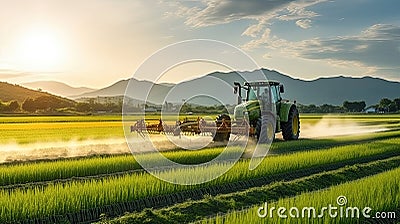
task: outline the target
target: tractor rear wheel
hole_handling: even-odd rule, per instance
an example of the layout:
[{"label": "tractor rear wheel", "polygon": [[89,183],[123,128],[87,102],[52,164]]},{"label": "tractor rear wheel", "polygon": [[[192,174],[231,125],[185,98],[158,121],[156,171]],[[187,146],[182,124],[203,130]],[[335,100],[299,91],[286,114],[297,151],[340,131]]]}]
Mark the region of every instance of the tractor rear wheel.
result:
[{"label": "tractor rear wheel", "polygon": [[296,106],[293,105],[290,109],[289,112],[288,117],[288,121],[286,122],[281,122],[282,132],[283,138],[286,140],[296,140],[299,138],[300,130],[300,124],[299,113]]}]

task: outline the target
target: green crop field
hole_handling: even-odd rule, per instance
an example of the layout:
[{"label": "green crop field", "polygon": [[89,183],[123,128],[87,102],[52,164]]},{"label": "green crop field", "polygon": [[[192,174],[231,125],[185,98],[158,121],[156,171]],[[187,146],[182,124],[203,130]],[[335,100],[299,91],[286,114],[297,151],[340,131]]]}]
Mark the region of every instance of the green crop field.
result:
[{"label": "green crop field", "polygon": [[[12,143],[25,144],[44,141],[57,141],[80,140],[93,139],[116,138],[124,138],[124,133],[122,127],[122,120],[121,116],[111,115],[109,116],[43,116],[15,117],[0,117],[0,143]],[[146,121],[153,123],[157,123],[161,116],[156,114],[146,115]],[[137,120],[141,119],[142,117],[138,115],[136,116],[132,115],[125,118],[127,120],[132,120],[132,125]],[[186,118],[191,119],[195,119],[200,116],[205,116],[203,115],[182,115],[180,119]],[[165,116],[166,121],[175,122],[172,116]]]},{"label": "green crop field", "polygon": [[[235,154],[240,150],[237,145],[226,148],[212,144],[203,149],[187,150],[176,146],[162,152],[163,156],[177,163],[194,165],[183,168],[169,166],[152,153],[137,154],[141,160],[136,160],[124,144],[114,144],[113,139],[124,140],[123,122],[120,116],[62,116],[0,117],[0,151],[7,156],[0,165],[0,223],[77,223],[81,222],[118,223],[186,223],[190,222],[209,223],[358,223],[369,222],[368,218],[325,217],[307,218],[296,217],[280,218],[276,210],[273,217],[258,217],[257,212],[260,206],[292,208],[296,206],[300,208],[310,206],[321,208],[329,204],[336,205],[338,196],[347,196],[347,206],[371,207],[373,216],[378,212],[387,212],[392,217],[376,220],[385,223],[395,223],[400,221],[400,115],[375,115],[357,114],[341,115],[301,114],[301,138],[296,141],[283,141],[279,133],[267,156],[260,161],[260,165],[254,170],[249,170],[250,156],[255,143],[249,143],[242,158],[234,163]],[[177,180],[206,179],[222,169],[232,166],[229,171],[211,181],[195,185],[182,185],[170,183],[157,178],[142,168],[138,161],[158,165],[154,169],[159,176],[173,178]],[[201,166],[221,154],[225,149],[228,153],[225,161]],[[123,148],[107,154],[102,151],[96,151],[96,147],[112,147]],[[51,158],[34,153],[56,150]],[[86,144],[89,153],[79,154],[80,144]],[[160,115],[151,115],[148,120],[157,121]],[[73,150],[64,142],[74,141]],[[132,124],[141,117],[131,115]],[[137,148],[146,146],[134,143]],[[190,119],[196,119],[198,115],[192,115]],[[158,144],[170,147],[167,143]],[[34,159],[25,159],[30,155]],[[136,132],[130,135],[137,137]],[[35,151],[29,152],[30,147]],[[74,154],[67,154],[74,150]]]}]

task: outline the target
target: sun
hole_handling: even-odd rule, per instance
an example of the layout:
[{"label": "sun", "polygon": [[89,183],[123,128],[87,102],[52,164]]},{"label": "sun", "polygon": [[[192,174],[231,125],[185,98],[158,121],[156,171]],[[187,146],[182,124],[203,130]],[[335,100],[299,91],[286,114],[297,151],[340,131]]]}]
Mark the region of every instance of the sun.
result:
[{"label": "sun", "polygon": [[24,69],[29,70],[35,70],[44,71],[57,69],[63,61],[65,54],[65,50],[62,42],[55,32],[50,31],[52,30],[40,29],[35,29],[37,30],[32,30],[22,35],[17,44],[17,49],[15,59],[18,65]]}]

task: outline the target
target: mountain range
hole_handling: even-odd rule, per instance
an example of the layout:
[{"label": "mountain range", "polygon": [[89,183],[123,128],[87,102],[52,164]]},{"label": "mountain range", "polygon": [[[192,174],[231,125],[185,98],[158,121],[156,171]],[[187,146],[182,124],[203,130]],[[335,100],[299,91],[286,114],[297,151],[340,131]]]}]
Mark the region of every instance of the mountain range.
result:
[{"label": "mountain range", "polygon": [[[314,104],[319,105],[324,104],[341,105],[345,101],[365,101],[367,105],[377,104],[383,98],[390,98],[388,99],[400,98],[400,83],[386,80],[380,78],[366,77],[359,78],[339,76],[338,77],[320,78],[309,81],[293,78],[275,71],[264,69],[259,70],[242,72],[214,72],[199,78],[176,84],[154,84],[148,81],[141,81],[134,79],[118,81],[112,85],[98,90],[87,92],[83,94],[73,96],[73,98],[105,96],[123,96],[127,86],[130,80],[131,80],[131,87],[138,87],[127,92],[127,96],[134,99],[142,100],[146,99],[147,92],[142,90],[152,89],[146,100],[155,103],[162,103],[166,95],[168,94],[167,102],[181,102],[191,96],[197,94],[199,99],[193,99],[193,102],[199,102],[203,104],[207,101],[205,94],[215,97],[226,104],[235,104],[237,97],[232,93],[233,81],[243,82],[245,80],[252,81],[261,79],[259,75],[260,71],[270,80],[276,80],[284,84],[285,88],[283,98],[296,101],[303,104]],[[215,104],[215,101],[209,101],[209,104]]]},{"label": "mountain range", "polygon": [[[47,92],[58,95],[77,100],[81,98],[96,97],[124,96],[127,86],[130,81],[130,88],[125,95],[136,103],[142,102],[146,99],[150,102],[158,104],[163,103],[165,99],[167,102],[178,103],[184,100],[200,104],[218,104],[218,101],[224,104],[235,104],[237,99],[233,92],[233,82],[238,81],[242,83],[246,80],[251,81],[263,79],[276,80],[282,83],[285,87],[285,92],[283,98],[296,101],[302,104],[314,104],[319,105],[323,104],[342,105],[344,101],[365,101],[367,105],[372,105],[376,104],[383,98],[390,98],[388,99],[400,98],[400,83],[372,77],[365,77],[359,78],[339,76],[338,77],[320,78],[309,81],[294,78],[272,70],[264,69],[259,70],[240,72],[214,72],[198,78],[176,84],[165,83],[157,84],[144,80],[138,80],[133,78],[125,80],[121,80],[109,86],[99,89],[94,89],[83,87],[72,87],[60,82],[48,81],[43,81],[20,84],[23,86],[34,89],[39,89],[43,92],[38,91],[32,92],[29,89],[18,86],[18,90],[14,93],[3,88],[0,89],[0,95],[3,101],[7,101],[16,99],[20,102],[24,100],[27,96],[35,96]],[[217,98],[217,100],[209,99],[212,97]],[[196,95],[198,96],[193,98],[190,97]]]}]

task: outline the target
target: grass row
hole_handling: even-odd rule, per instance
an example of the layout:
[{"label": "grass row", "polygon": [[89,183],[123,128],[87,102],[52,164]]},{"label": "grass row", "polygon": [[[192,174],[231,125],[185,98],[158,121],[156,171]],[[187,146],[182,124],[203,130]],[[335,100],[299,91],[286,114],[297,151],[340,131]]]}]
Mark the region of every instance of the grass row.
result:
[{"label": "grass row", "polygon": [[[29,183],[71,178],[72,177],[80,177],[100,175],[128,171],[141,168],[132,155],[120,155],[116,156],[104,156],[85,158],[35,162],[25,163],[10,165],[0,165],[0,186]],[[357,144],[396,137],[400,137],[400,131],[394,132],[385,132],[350,138],[348,137],[343,137],[336,139],[331,139],[303,140],[287,142],[278,142],[273,144],[271,150],[271,154],[281,154],[297,152],[308,150],[324,149],[339,145]],[[219,155],[223,150],[223,148],[210,148],[197,151],[181,151],[163,152],[163,155],[173,161],[182,164],[198,164],[207,162]],[[147,161],[156,163],[150,153],[146,157]],[[226,150],[232,150],[232,159],[236,152],[234,148]],[[156,164],[160,167],[164,165],[159,162]]]},{"label": "grass row", "polygon": [[270,202],[279,200],[280,198],[291,197],[307,192],[315,191],[372,175],[384,172],[391,169],[398,168],[400,161],[400,156],[397,157],[344,167],[339,169],[320,173],[305,177],[288,181],[281,181],[266,185],[226,194],[218,195],[214,197],[206,195],[203,199],[192,201],[192,200],[168,207],[157,209],[151,209],[129,214],[116,218],[107,220],[103,220],[103,223],[117,223],[121,224],[129,223],[133,224],[140,223],[185,223],[192,222],[203,219],[209,216],[214,216],[221,213],[227,213],[233,210],[240,210],[243,208],[261,204],[266,201]]},{"label": "grass row", "polygon": [[[268,205],[269,208],[274,207],[284,207],[288,209],[295,207],[299,209],[299,217],[295,217],[297,216],[295,209],[291,214],[286,210],[287,218],[283,219],[278,217],[277,212],[273,213],[271,219],[271,213],[268,213],[266,217],[262,218],[258,217],[257,211],[262,204],[243,211],[232,212],[224,216],[218,216],[214,218],[206,220],[202,223],[280,223],[284,222],[291,223],[360,223],[360,218],[351,218],[351,210],[347,210],[348,207],[359,207],[361,220],[365,221],[369,220],[363,216],[361,212],[365,207],[369,207],[373,210],[368,214],[371,215],[370,221],[378,222],[374,217],[377,212],[386,212],[397,211],[400,207],[400,167],[377,175],[332,187],[327,190],[318,192],[304,193],[296,197],[290,198],[283,198]],[[321,218],[317,216],[321,214],[321,209],[330,205],[337,207],[337,217],[331,217],[326,210]],[[314,207],[316,210],[316,218],[308,218],[308,212],[303,219],[301,213],[303,207]],[[347,199],[347,203],[344,205],[337,204],[337,198],[344,195]],[[381,218],[380,222],[390,223],[394,222],[394,219],[382,220]],[[346,210],[349,212],[346,218]],[[340,212],[343,207],[343,213]],[[310,216],[313,217],[313,212]]]},{"label": "grass row", "polygon": [[[48,181],[61,179],[65,179],[73,177],[82,177],[106,174],[110,174],[127,171],[137,170],[142,168],[132,155],[128,154],[129,155],[107,156],[99,156],[87,158],[71,159],[47,162],[45,161],[33,163],[24,163],[12,165],[6,165],[0,166],[0,186]],[[182,164],[198,164],[207,162],[218,156],[223,150],[223,148],[212,148],[198,151],[179,151],[163,152],[163,155],[173,161]],[[148,154],[141,156],[149,163],[154,163],[161,167],[166,165],[161,162],[156,161],[152,154]],[[228,156],[232,158],[236,152],[234,148]]]},{"label": "grass row", "polygon": [[[146,173],[137,173],[129,175],[113,177],[98,180],[74,181],[62,184],[50,184],[45,187],[37,187],[24,189],[0,190],[0,208],[2,208],[0,222],[11,221],[62,214],[112,204],[176,192],[209,186],[214,186],[257,178],[309,168],[316,167],[326,164],[332,164],[344,161],[350,161],[374,156],[386,153],[399,153],[400,137],[356,146],[346,146],[317,151],[300,152],[287,155],[267,157],[255,170],[249,171],[249,160],[242,160],[236,163],[227,173],[212,181],[199,185],[177,185],[166,182]],[[159,175],[176,178],[176,180],[197,178],[206,179],[213,173],[230,164],[215,164],[208,167],[179,169],[159,171]]]}]

